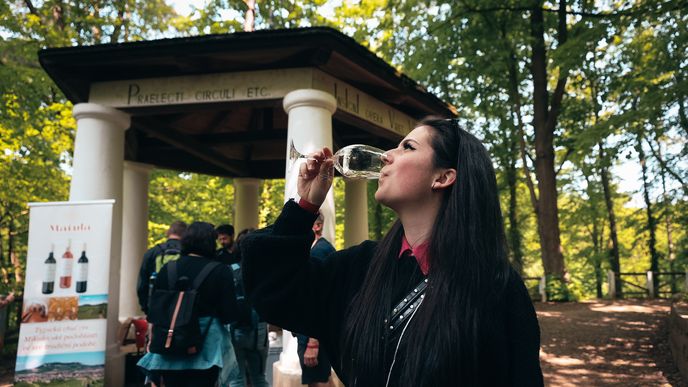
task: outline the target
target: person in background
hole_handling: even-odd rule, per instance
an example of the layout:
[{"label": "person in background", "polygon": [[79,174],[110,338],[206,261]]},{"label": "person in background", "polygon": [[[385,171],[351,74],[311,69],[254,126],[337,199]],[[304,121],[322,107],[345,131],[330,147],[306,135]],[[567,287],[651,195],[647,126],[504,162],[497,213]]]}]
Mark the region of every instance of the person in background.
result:
[{"label": "person in background", "polygon": [[15,296],[14,292],[11,292],[5,296],[4,295],[0,295],[0,309],[3,308],[7,306],[15,300]]},{"label": "person in background", "polygon": [[269,387],[266,377],[266,365],[268,350],[268,339],[267,324],[252,307],[245,294],[243,285],[240,246],[244,237],[255,229],[250,228],[241,231],[237,236],[235,244],[235,262],[230,265],[234,278],[236,293],[236,300],[239,311],[240,318],[229,326],[229,330],[238,365],[238,372],[222,373],[219,383],[224,386],[227,379],[230,387],[243,387],[247,386],[258,387]]},{"label": "person in background", "polygon": [[175,221],[170,226],[166,232],[167,240],[165,243],[155,245],[144,253],[137,283],[137,294],[140,306],[143,312],[147,314],[149,294],[151,289],[151,276],[156,275],[160,268],[169,260],[179,258],[181,249],[181,240],[187,228],[187,224],[182,221]]},{"label": "person in background", "polygon": [[225,264],[229,265],[238,261],[235,256],[234,252],[235,248],[234,236],[235,232],[233,226],[229,224],[224,224],[217,227],[216,231],[218,235],[217,240],[221,247],[217,251],[217,260]]},{"label": "person in background", "polygon": [[[299,358],[302,372],[301,379],[302,384],[308,385],[310,387],[335,387],[331,377],[331,365],[325,350],[320,348],[318,340],[298,333],[296,335],[298,343],[297,351]],[[312,228],[315,238],[311,248],[311,259],[317,259],[323,261],[328,256],[336,251],[334,247],[327,239],[322,236],[324,218],[322,214],[319,214],[314,223]]]},{"label": "person in background", "polygon": [[508,262],[506,241],[495,173],[488,151],[477,138],[460,128],[456,120],[428,119],[422,121],[394,148],[385,153],[375,199],[395,212],[399,218],[380,242],[367,241],[330,255],[324,263],[308,258],[313,237],[311,227],[334,179],[332,151],[326,148],[314,153],[301,165],[297,185],[299,201],[289,200],[273,225],[248,235],[241,245],[244,262],[244,285],[255,308],[270,323],[317,338],[328,354],[337,374],[346,385],[359,387],[400,386],[428,387],[445,386],[544,386],[539,357],[540,333],[535,310],[522,280]]},{"label": "person in background", "polygon": [[[210,272],[198,288],[198,297],[197,304],[200,329],[205,335],[201,351],[192,355],[163,355],[149,352],[138,362],[138,366],[149,372],[153,372],[160,376],[159,385],[170,387],[209,387],[216,386],[220,369],[236,367],[232,362],[233,358],[227,359],[223,354],[232,352],[231,340],[224,325],[236,321],[238,316],[232,272],[228,266],[220,264]],[[194,222],[188,228],[181,241],[181,256],[177,261],[177,273],[183,274],[174,286],[182,286],[181,282],[182,278],[186,284],[192,284],[204,268],[215,261],[216,233],[213,225],[203,222]],[[155,282],[155,288],[171,290],[168,277],[168,264],[161,268]]]},{"label": "person in background", "polygon": [[[15,301],[15,296],[14,292],[11,292],[5,296],[0,294],[0,321],[7,321],[7,316],[9,312],[9,305]],[[7,324],[0,324],[0,350],[4,349],[4,340],[7,327]]]}]

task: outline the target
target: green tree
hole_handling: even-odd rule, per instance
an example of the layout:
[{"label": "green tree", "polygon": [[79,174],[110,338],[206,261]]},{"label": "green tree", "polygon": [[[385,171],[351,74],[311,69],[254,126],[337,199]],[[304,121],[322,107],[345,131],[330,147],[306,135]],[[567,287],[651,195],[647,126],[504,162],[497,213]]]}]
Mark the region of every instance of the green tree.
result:
[{"label": "green tree", "polygon": [[218,225],[228,223],[233,223],[234,205],[234,187],[231,179],[197,174],[181,173],[176,171],[162,170],[155,170],[152,174],[149,187],[149,241],[151,245],[165,240],[164,232],[174,220],[181,220],[187,223],[195,221],[203,221]]},{"label": "green tree", "polygon": [[[618,200],[628,200],[615,194],[612,169],[618,162],[616,156],[630,149],[631,121],[651,122],[661,118],[670,133],[686,132],[685,70],[686,14],[685,1],[640,1],[611,5],[587,1],[528,2],[508,1],[413,2],[380,0],[346,5],[337,10],[337,21],[345,31],[439,95],[456,105],[466,126],[481,134],[493,154],[503,185],[512,251],[517,256],[517,236],[522,235],[526,257],[531,246],[529,222],[514,222],[519,216],[513,198],[519,183],[527,186],[532,207],[528,214],[535,214],[537,237],[545,273],[562,278],[569,264],[577,266],[578,254],[564,261],[563,251],[572,251],[562,243],[558,217],[559,199],[569,203],[572,198],[561,194],[585,185],[575,167],[587,166],[586,177],[603,188],[608,227],[591,232],[600,243],[605,240],[603,233],[609,232],[609,258],[612,269],[619,273],[623,254],[617,222]],[[662,140],[646,144],[658,165],[685,191],[685,164],[679,161],[686,152],[686,141],[661,133],[649,138]],[[590,218],[572,212],[570,222],[585,224]],[[627,102],[632,95],[641,96],[638,110]],[[565,240],[573,240],[577,227],[567,229]],[[600,264],[595,262],[595,275],[598,289]],[[514,166],[519,166],[518,183],[514,184]],[[602,245],[598,244],[591,250],[597,255]],[[670,150],[668,154],[659,155],[658,149]],[[569,164],[574,153],[579,161]],[[648,126],[641,131],[653,130]]]},{"label": "green tree", "polygon": [[151,37],[168,31],[168,21],[175,16],[171,8],[163,1],[96,1],[88,3],[52,0],[39,2],[27,0],[2,2],[0,8],[0,145],[1,154],[0,177],[2,188],[0,192],[0,260],[3,264],[2,280],[5,287],[18,287],[25,260],[28,220],[26,202],[67,200],[75,123],[71,115],[72,108],[39,65],[36,53],[40,48],[128,41]]},{"label": "green tree", "polygon": [[0,293],[9,288],[21,289],[26,253],[26,243],[28,231],[28,202],[35,202],[67,200],[69,180],[61,166],[68,162],[73,140],[71,136],[75,123],[69,112],[69,105],[55,103],[48,106],[39,107],[31,118],[20,108],[18,96],[9,93],[4,95],[3,108],[0,112],[0,147],[3,151],[0,155],[0,261],[2,267]]},{"label": "green tree", "polygon": [[[578,0],[538,2],[484,0],[436,1],[431,2],[375,0],[342,3],[330,19],[322,14],[326,1],[287,1],[257,1],[255,27],[259,29],[330,25],[343,31],[456,107],[464,126],[484,140],[494,159],[501,191],[512,261],[527,277],[545,274],[559,278],[568,272],[568,284],[574,296],[600,296],[603,286],[602,270],[608,267],[615,271],[681,270],[688,259],[686,228],[688,208],[688,73],[688,9],[686,0],[636,0],[616,4]],[[74,130],[70,105],[38,65],[36,53],[39,48],[124,42],[144,39],[242,31],[247,8],[242,0],[211,0],[187,16],[177,15],[165,1],[97,1],[86,3],[53,0],[39,1],[0,2],[0,169],[0,257],[5,285],[21,277],[28,219],[26,201],[66,200]],[[151,241],[161,238],[165,227],[174,219],[232,222],[233,189],[231,180],[172,171],[154,171],[150,188]],[[629,207],[629,197],[618,190],[619,177],[613,174],[620,163],[639,159],[636,149],[644,151],[647,199],[642,209]],[[283,205],[283,180],[266,180],[262,184],[260,226],[272,223]],[[375,182],[368,183],[370,238],[379,240],[395,219],[394,212],[374,202]],[[343,181],[338,178],[335,184],[338,247],[342,243],[343,211]]]}]

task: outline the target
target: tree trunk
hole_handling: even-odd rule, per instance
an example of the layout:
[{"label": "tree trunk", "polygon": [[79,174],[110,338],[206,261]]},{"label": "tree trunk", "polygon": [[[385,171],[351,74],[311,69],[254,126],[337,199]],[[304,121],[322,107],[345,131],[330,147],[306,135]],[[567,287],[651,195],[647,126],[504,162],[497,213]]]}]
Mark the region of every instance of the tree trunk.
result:
[{"label": "tree trunk", "polygon": [[[102,43],[102,28],[98,25],[92,25],[91,28],[92,40],[93,44],[97,44]],[[91,17],[95,19],[99,18],[99,7],[94,2],[93,6],[93,10],[91,13]]]},{"label": "tree trunk", "polygon": [[125,18],[126,14],[126,10],[127,2],[125,1],[119,1],[116,7],[117,11],[117,15],[116,19],[113,24],[114,24],[113,32],[110,36],[110,43],[117,43],[126,22]]},{"label": "tree trunk", "polygon": [[34,15],[39,16],[37,11],[31,0],[24,0],[24,2],[28,9],[30,13]]},{"label": "tree trunk", "polygon": [[678,100],[679,106],[679,116],[680,120],[679,121],[681,125],[681,126],[686,134],[688,134],[688,115],[686,112],[686,108],[683,100]]},{"label": "tree trunk", "polygon": [[597,222],[593,221],[592,228],[593,249],[594,253],[593,263],[593,267],[595,275],[596,287],[596,296],[599,300],[603,298],[602,286],[603,278],[601,266],[601,261],[599,257],[600,250],[599,237],[600,232],[599,231]]},{"label": "tree trunk", "polygon": [[[615,261],[609,266],[616,267],[615,285],[621,295],[621,282],[619,276],[619,253],[615,217],[607,167],[608,164],[601,140],[598,144],[599,152],[598,165],[600,165],[600,174],[607,217],[610,224],[610,239],[612,246],[608,255],[610,262]],[[593,264],[595,272],[597,298],[601,299],[603,296],[602,290],[603,274],[601,266],[602,262],[602,256],[601,252],[604,245],[604,223],[598,228],[596,205],[593,208],[594,217],[592,221],[595,257]],[[588,70],[590,75],[585,75],[589,79],[591,95],[591,100],[593,107],[594,125],[598,124],[601,107],[599,101],[597,81],[598,77],[596,73],[595,62],[598,60],[594,54],[587,61]],[[590,189],[591,183],[586,173],[586,180]],[[594,191],[590,190],[591,195]],[[591,206],[594,204],[591,200]]]},{"label": "tree trunk", "polygon": [[[501,34],[500,40],[508,54],[506,58],[509,71],[509,94],[511,109],[511,118],[510,131],[507,135],[509,139],[507,158],[505,163],[507,181],[509,192],[509,201],[508,214],[509,224],[508,237],[513,266],[519,274],[523,276],[523,253],[521,237],[518,221],[517,191],[518,173],[516,166],[517,155],[518,151],[523,159],[526,182],[531,193],[531,199],[535,198],[534,190],[525,156],[525,142],[523,138],[523,131],[520,96],[518,89],[517,65],[513,48],[509,42],[504,25],[500,25]],[[492,21],[483,14],[487,21]]]},{"label": "tree trunk", "polygon": [[[547,63],[544,34],[544,20],[542,6],[540,2],[531,10],[531,24],[532,50],[531,69],[534,89],[533,94],[534,113],[533,122],[535,130],[535,147],[536,153],[535,168],[538,181],[538,189],[539,195],[537,213],[543,263],[545,274],[557,277],[563,280],[566,272],[560,238],[560,233],[558,216],[557,195],[553,139],[557,118],[566,80],[566,75],[561,75],[552,98],[552,104],[550,108],[547,86]],[[559,45],[564,43],[566,35],[559,32]],[[566,8],[565,1],[560,1],[560,7]]]},{"label": "tree trunk", "polygon": [[8,266],[10,262],[8,257],[9,256],[5,254],[4,245],[4,239],[2,233],[2,222],[0,218],[0,263],[2,267],[6,267]]},{"label": "tree trunk", "polygon": [[645,202],[646,208],[649,236],[648,246],[650,251],[650,255],[651,261],[649,270],[656,274],[653,276],[655,289],[657,289],[658,280],[657,276],[659,259],[658,258],[658,253],[656,249],[656,221],[654,216],[649,194],[650,186],[648,179],[647,172],[646,157],[642,145],[642,135],[638,133],[636,150],[638,151],[640,166],[641,164],[643,187],[643,197]]},{"label": "tree trunk", "polygon": [[132,12],[130,7],[128,3],[126,5],[126,11],[125,20],[127,21],[125,25],[124,26],[124,31],[123,40],[126,42],[130,41],[129,40],[130,29],[129,28],[129,22],[132,18]]},{"label": "tree trunk", "polygon": [[516,159],[515,155],[517,151],[516,134],[516,128],[513,128],[511,134],[507,168],[506,169],[506,174],[509,191],[509,205],[508,209],[509,227],[509,243],[512,256],[512,260],[514,267],[520,275],[523,275],[523,255],[521,243],[521,236],[519,230],[518,219],[517,196],[517,178]]},{"label": "tree trunk", "polygon": [[10,216],[8,219],[8,225],[7,229],[8,233],[8,245],[7,254],[11,263],[14,247],[14,230],[13,225],[14,227],[14,222],[13,217]]},{"label": "tree trunk", "polygon": [[[664,216],[667,239],[667,254],[666,256],[669,263],[669,271],[673,273],[675,271],[674,267],[675,257],[672,232],[671,201],[667,193],[666,184],[666,171],[661,168],[661,177],[663,193],[664,209]],[[672,295],[678,292],[674,275],[672,273],[670,285]],[[658,144],[660,156],[661,156],[661,144]]]},{"label": "tree trunk", "polygon": [[4,242],[5,244],[3,232],[2,222],[0,222],[0,257],[3,259],[0,259],[1,266],[0,271],[0,282],[8,285],[11,281],[10,275],[11,271],[10,268],[12,264],[10,256],[5,250],[4,246]]},{"label": "tree trunk", "polygon": [[[503,50],[508,53],[506,56],[509,79],[509,84],[508,93],[511,105],[511,109],[512,121],[516,120],[516,127],[511,140],[518,146],[518,151],[521,159],[524,176],[524,180],[529,191],[531,204],[537,216],[537,196],[528,165],[528,161],[523,120],[521,111],[522,109],[521,96],[518,87],[519,83],[518,70],[518,66],[513,46],[508,40],[508,35],[506,31],[506,26],[502,24],[499,28],[501,33],[500,38],[503,43]],[[512,146],[512,152],[516,152],[516,148]],[[481,14],[488,19],[485,14]]]},{"label": "tree trunk", "polygon": [[22,264],[17,253],[14,249],[14,243],[15,245],[14,236],[15,238],[14,217],[9,217],[8,230],[8,249],[7,254],[9,255],[12,265],[14,269],[14,275],[15,285],[18,285],[22,283],[23,274],[22,271]]},{"label": "tree trunk", "polygon": [[244,0],[244,1],[248,8],[246,12],[245,20],[244,25],[244,32],[250,32],[254,31],[255,25],[255,0]]},{"label": "tree trunk", "polygon": [[596,295],[599,300],[603,297],[602,288],[602,283],[603,279],[601,267],[600,254],[600,231],[598,225],[597,218],[596,201],[592,201],[593,193],[592,182],[587,173],[584,173],[584,177],[586,181],[588,189],[588,198],[592,216],[591,224],[592,223],[591,237],[593,244],[593,251],[592,264],[595,276],[596,286]]},{"label": "tree trunk", "polygon": [[61,31],[64,31],[65,27],[64,15],[64,11],[63,6],[61,2],[59,2],[53,6],[52,11],[52,16],[54,25]]},{"label": "tree trunk", "polygon": [[[680,185],[686,195],[688,195],[688,185],[684,179],[676,172],[674,171],[664,159],[661,154],[661,150],[660,151],[656,151],[651,143],[648,139],[647,143],[650,150],[652,154],[658,162],[660,166],[663,173],[668,173],[675,178]],[[661,146],[659,139],[657,139],[658,145],[661,149]]]},{"label": "tree trunk", "polygon": [[605,150],[602,143],[598,143],[600,166],[600,173],[603,189],[609,225],[609,236],[611,245],[609,251],[609,261],[611,270],[615,273],[615,287],[617,296],[622,297],[623,294],[622,283],[619,276],[620,270],[620,263],[619,246],[617,234],[617,228],[609,177],[607,166]]},{"label": "tree trunk", "polygon": [[681,90],[680,86],[683,81],[680,71],[677,71],[675,77],[676,82],[677,86],[674,88],[677,92],[678,101],[678,108],[679,124],[687,136],[688,134],[688,115],[686,112],[686,105],[685,107],[686,99],[684,94]]},{"label": "tree trunk", "polygon": [[517,66],[515,54],[511,49],[508,63],[510,83],[510,88],[509,92],[512,104],[512,114],[515,116],[517,124],[517,138],[524,176],[525,181],[529,191],[531,203],[536,214],[538,210],[538,201],[527,160],[527,154],[524,129],[523,128],[523,121],[521,111],[521,97],[518,88]]}]

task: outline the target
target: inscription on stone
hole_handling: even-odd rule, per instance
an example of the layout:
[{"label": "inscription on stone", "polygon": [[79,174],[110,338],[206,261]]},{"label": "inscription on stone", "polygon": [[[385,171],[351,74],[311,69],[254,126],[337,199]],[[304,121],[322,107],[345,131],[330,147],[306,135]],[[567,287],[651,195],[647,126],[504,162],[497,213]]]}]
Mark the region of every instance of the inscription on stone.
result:
[{"label": "inscription on stone", "polygon": [[350,90],[350,88],[346,86],[343,87],[336,83],[334,83],[334,96],[337,101],[338,108],[341,109],[358,114],[359,114],[360,104],[360,93],[355,90]]},{"label": "inscription on stone", "polygon": [[406,135],[413,127],[414,121],[411,117],[352,86],[317,69],[304,68],[268,70],[245,72],[212,74],[104,82],[98,82],[91,85],[89,101],[113,107],[134,107],[255,100],[274,99],[282,98],[291,91],[299,89],[315,89],[324,91],[333,95],[337,103],[337,110],[348,113],[402,136]]},{"label": "inscription on stone", "polygon": [[300,69],[268,70],[248,72],[226,73],[146,79],[123,81],[99,82],[91,85],[90,101],[114,107],[127,107],[184,104],[281,98],[292,90],[310,87],[312,70],[305,68]]},{"label": "inscription on stone", "polygon": [[267,87],[263,86],[253,86],[255,87],[251,87],[247,88],[246,92],[246,96],[249,98],[269,98],[270,94]]},{"label": "inscription on stone", "polygon": [[141,87],[135,83],[130,83],[128,89],[128,94],[127,105],[156,104],[166,104],[183,103],[184,99],[184,91],[168,92],[159,92],[141,93]]},{"label": "inscription on stone", "polygon": [[195,92],[195,101],[209,101],[230,100],[234,99],[236,90],[233,88],[227,88],[223,89],[203,90]]},{"label": "inscription on stone", "polygon": [[412,130],[415,121],[410,117],[402,112],[359,90],[346,83],[318,70],[313,70],[313,88],[331,93],[336,98],[338,110],[344,111],[351,114],[401,135],[404,136]]},{"label": "inscription on stone", "polygon": [[379,113],[379,112],[366,109],[365,114],[366,114],[366,118],[378,124],[382,125],[384,124],[384,120],[382,114]]}]

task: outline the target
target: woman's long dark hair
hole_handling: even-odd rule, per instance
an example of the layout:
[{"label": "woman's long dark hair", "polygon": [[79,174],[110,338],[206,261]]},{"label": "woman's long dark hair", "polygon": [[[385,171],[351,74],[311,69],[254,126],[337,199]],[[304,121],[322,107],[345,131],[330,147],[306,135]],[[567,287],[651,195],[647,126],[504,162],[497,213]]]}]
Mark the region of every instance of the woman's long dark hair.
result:
[{"label": "woman's long dark hair", "polygon": [[[444,385],[450,380],[458,384],[471,385],[478,384],[478,370],[483,328],[489,324],[491,313],[497,313],[496,299],[505,287],[509,274],[505,237],[495,174],[490,157],[480,141],[459,127],[455,120],[425,119],[418,124],[432,127],[432,143],[435,167],[457,169],[455,185],[445,190],[443,201],[434,224],[429,245],[429,285],[423,302],[408,326],[394,367],[395,373],[407,386],[431,386]],[[396,300],[391,299],[395,284],[394,257],[398,254],[403,234],[403,226],[397,221],[379,244],[364,281],[348,312],[343,339],[343,366],[350,375],[349,385],[384,385],[388,369],[384,359],[392,356],[383,345],[383,322]]]}]

